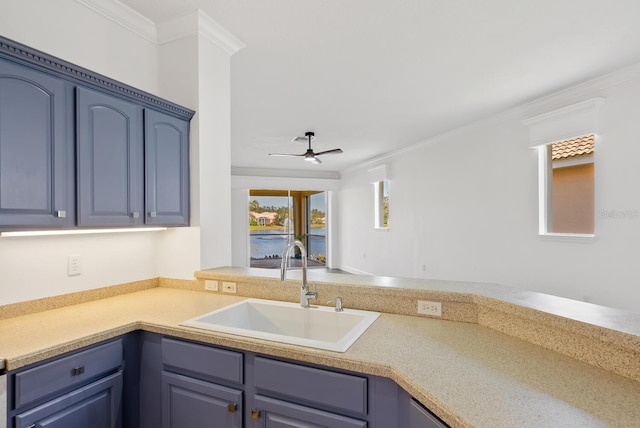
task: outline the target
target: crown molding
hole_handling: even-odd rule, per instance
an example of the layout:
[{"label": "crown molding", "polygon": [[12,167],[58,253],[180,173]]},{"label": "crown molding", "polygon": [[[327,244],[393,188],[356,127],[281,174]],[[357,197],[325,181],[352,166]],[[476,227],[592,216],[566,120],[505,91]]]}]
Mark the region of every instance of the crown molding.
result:
[{"label": "crown molding", "polygon": [[157,31],[154,22],[117,0],[74,0],[78,3],[102,15],[112,21],[145,39],[153,43],[157,43]]},{"label": "crown molding", "polygon": [[199,32],[207,39],[226,51],[229,55],[233,55],[238,51],[246,46],[243,42],[210,17],[200,10],[198,11],[199,17]]},{"label": "crown molding", "polygon": [[538,115],[522,121],[523,125],[527,126],[530,131],[530,141],[531,147],[534,147],[583,135],[592,134],[597,134],[599,130],[599,113],[606,100],[600,97],[596,97],[591,99]]},{"label": "crown molding", "polygon": [[160,45],[186,37],[198,34],[210,41],[230,55],[245,47],[245,44],[204,12],[199,10],[183,15],[157,25],[151,20],[117,0],[74,0],[78,3],[90,9],[145,39],[155,44]]},{"label": "crown molding", "polygon": [[157,26],[158,44],[162,45],[182,38],[192,36],[198,34],[210,41],[230,55],[232,55],[245,46],[245,44],[206,14],[200,10],[192,12],[162,23]]},{"label": "crown molding", "polygon": [[37,69],[46,72],[51,75],[59,77],[71,82],[79,83],[85,86],[111,93],[140,104],[154,108],[180,118],[190,120],[195,113],[194,111],[169,101],[87,69],[6,38],[0,36],[0,58],[5,58]]},{"label": "crown molding", "polygon": [[500,123],[507,120],[516,120],[522,122],[528,118],[532,118],[554,110],[559,110],[567,106],[567,103],[578,104],[586,98],[600,98],[600,103],[605,101],[599,96],[601,92],[607,89],[632,80],[640,79],[640,63],[635,63],[631,65],[582,82],[575,83],[564,88],[486,117],[484,117],[399,149],[382,154],[355,165],[349,166],[341,170],[340,174],[346,174],[373,167],[383,162],[390,162],[400,156],[420,150],[427,146],[470,132],[482,127],[489,123]]}]

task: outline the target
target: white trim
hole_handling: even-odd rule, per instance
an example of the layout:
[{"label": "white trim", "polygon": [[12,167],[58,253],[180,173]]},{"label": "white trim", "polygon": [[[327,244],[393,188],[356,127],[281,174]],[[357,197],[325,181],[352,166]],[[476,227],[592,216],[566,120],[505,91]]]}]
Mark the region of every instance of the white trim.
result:
[{"label": "white trim", "polygon": [[590,134],[597,134],[599,130],[599,112],[605,101],[604,98],[597,97],[536,116],[527,119],[521,122],[530,129],[530,146],[533,147],[544,144],[548,144]]},{"label": "white trim", "polygon": [[541,240],[556,241],[572,242],[579,243],[586,243],[593,242],[595,238],[595,234],[583,234],[561,233],[543,233],[539,235]]},{"label": "white trim", "polygon": [[201,10],[196,11],[183,15],[162,23],[157,26],[157,30],[158,34],[157,39],[160,45],[198,34],[210,41],[222,49],[231,56],[246,45],[245,44]]},{"label": "white trim", "polygon": [[586,155],[582,155],[574,157],[560,159],[552,161],[552,169],[562,168],[574,166],[590,164],[594,163],[595,158],[593,153]]},{"label": "white trim", "polygon": [[549,149],[548,145],[542,145],[537,148],[538,156],[538,184],[539,218],[539,235],[543,235],[547,233],[548,227],[548,210],[549,206],[548,193],[549,182],[550,178],[547,172],[549,168],[548,161],[548,153]]},{"label": "white trim", "polygon": [[157,43],[157,31],[155,23],[136,11],[117,0],[74,0],[78,3],[86,7],[107,18],[113,22],[129,30],[150,42]]},{"label": "white trim", "polygon": [[371,158],[354,165],[343,168],[340,172],[345,173],[361,170],[392,159],[401,155],[414,152],[428,146],[456,136],[479,130],[483,132],[488,122],[499,123],[511,119],[519,120],[521,117],[533,114],[540,111],[547,111],[553,108],[558,108],[558,103],[570,98],[584,97],[584,94],[594,94],[604,89],[609,88],[640,77],[640,62],[630,66],[595,78],[587,81],[574,84],[551,94],[500,112],[487,116],[457,127],[408,146]]},{"label": "white trim", "polygon": [[389,226],[383,226],[384,220],[384,182],[388,182],[388,179],[384,179],[378,181],[372,182],[374,189],[374,230],[389,231]]},{"label": "white trim", "polygon": [[74,0],[78,3],[88,8],[145,39],[157,45],[163,44],[193,35],[200,35],[213,43],[230,55],[235,53],[246,46],[243,42],[201,10],[197,10],[162,23],[157,25],[151,20],[118,0]]},{"label": "white trim", "polygon": [[198,10],[199,18],[199,34],[215,44],[224,50],[230,55],[234,54],[238,51],[246,46],[243,42],[202,11]]},{"label": "white trim", "polygon": [[161,45],[190,36],[197,34],[199,30],[198,15],[197,11],[194,11],[161,23],[157,24],[157,43]]},{"label": "white trim", "polygon": [[373,183],[389,179],[389,167],[386,163],[372,168],[368,170],[369,177],[369,181]]},{"label": "white trim", "polygon": [[331,179],[340,180],[340,174],[335,171],[300,170],[285,169],[263,168],[241,167],[237,167],[231,166],[231,176],[262,177],[277,177],[298,178],[321,179]]},{"label": "white trim", "polygon": [[345,265],[341,265],[340,264],[339,269],[348,273],[358,275],[366,275],[370,276],[375,274],[368,272]]},{"label": "white trim", "polygon": [[338,191],[340,187],[340,181],[336,179],[321,179],[305,178],[250,176],[231,176],[231,189],[249,189],[272,190],[277,189],[296,190]]}]

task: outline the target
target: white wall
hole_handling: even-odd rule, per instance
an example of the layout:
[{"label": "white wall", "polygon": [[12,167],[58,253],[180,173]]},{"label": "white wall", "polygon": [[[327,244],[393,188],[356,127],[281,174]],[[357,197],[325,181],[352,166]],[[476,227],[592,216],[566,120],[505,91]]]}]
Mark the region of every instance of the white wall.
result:
[{"label": "white wall", "polygon": [[27,1],[2,1],[0,17],[0,35],[88,69],[152,93],[157,93],[157,55],[155,44],[73,0],[31,0]]},{"label": "white wall", "polygon": [[[230,57],[243,44],[200,11],[157,26],[116,2],[95,3],[82,0],[33,0],[28,2],[4,2],[0,16],[0,35],[196,110],[190,129],[191,199],[191,227],[172,229],[156,233],[15,238],[0,238],[0,281],[4,292],[0,295],[0,304],[9,303],[160,276],[189,279],[197,269],[231,264],[230,159]],[[81,256],[82,272],[80,276],[68,277],[66,273],[67,257],[73,253]],[[96,10],[93,5],[107,9]]]},{"label": "white wall", "polygon": [[[0,304],[10,303],[153,277],[157,276],[156,247],[162,232],[107,235],[94,235],[55,237],[0,238]],[[72,0],[32,0],[3,2],[0,17],[0,34],[6,37],[144,90],[155,93],[157,88],[157,53],[154,44],[146,40]],[[80,254],[83,274],[72,278],[66,275],[67,257],[71,254]]]},{"label": "white wall", "polygon": [[[610,219],[600,215],[601,211],[640,210],[640,152],[638,120],[640,116],[640,75],[635,68],[576,87],[417,145],[411,149],[354,170],[343,171],[340,195],[340,229],[341,267],[350,271],[384,275],[498,283],[640,312],[640,275],[636,267],[640,244],[640,217]],[[529,131],[521,122],[526,118],[591,98],[597,96],[605,98],[595,156],[596,192],[596,238],[589,242],[582,242],[542,239],[538,234],[537,153],[530,148]],[[376,231],[373,227],[373,190],[366,171],[381,162],[390,166],[390,231]]]}]

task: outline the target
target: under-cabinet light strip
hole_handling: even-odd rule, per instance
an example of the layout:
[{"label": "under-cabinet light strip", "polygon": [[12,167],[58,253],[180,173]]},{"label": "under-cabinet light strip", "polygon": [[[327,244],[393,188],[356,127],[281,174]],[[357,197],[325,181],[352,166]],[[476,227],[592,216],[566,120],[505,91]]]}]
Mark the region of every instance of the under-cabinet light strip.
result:
[{"label": "under-cabinet light strip", "polygon": [[152,228],[130,228],[108,229],[65,230],[53,230],[31,231],[0,232],[0,237],[13,237],[36,236],[66,235],[85,234],[94,234],[117,233],[147,232],[167,230],[167,227],[154,227]]}]

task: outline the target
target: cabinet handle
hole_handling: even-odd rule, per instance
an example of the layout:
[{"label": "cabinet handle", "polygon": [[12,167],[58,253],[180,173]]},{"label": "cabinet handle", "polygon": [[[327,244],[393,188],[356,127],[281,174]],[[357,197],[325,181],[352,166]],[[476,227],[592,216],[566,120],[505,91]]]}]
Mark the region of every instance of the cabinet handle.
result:
[{"label": "cabinet handle", "polygon": [[131,217],[135,219],[139,218],[139,212],[133,212],[132,214],[131,212]]},{"label": "cabinet handle", "polygon": [[56,210],[56,217],[61,218],[66,218],[66,211],[62,210],[58,210],[57,212]]},{"label": "cabinet handle", "polygon": [[152,219],[153,218],[157,217],[157,212],[153,211],[154,212],[150,212],[149,215]]},{"label": "cabinet handle", "polygon": [[235,403],[230,403],[227,405],[227,409],[229,413],[235,413],[237,411],[238,405]]},{"label": "cabinet handle", "polygon": [[71,370],[72,377],[73,376],[77,376],[83,374],[85,371],[85,367],[83,366],[79,367],[76,367]]},{"label": "cabinet handle", "polygon": [[251,418],[254,420],[256,420],[260,419],[261,415],[261,411],[259,410],[252,410],[251,414]]}]

